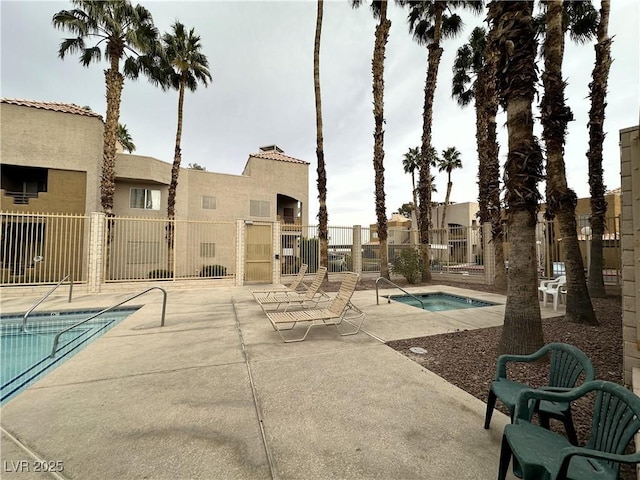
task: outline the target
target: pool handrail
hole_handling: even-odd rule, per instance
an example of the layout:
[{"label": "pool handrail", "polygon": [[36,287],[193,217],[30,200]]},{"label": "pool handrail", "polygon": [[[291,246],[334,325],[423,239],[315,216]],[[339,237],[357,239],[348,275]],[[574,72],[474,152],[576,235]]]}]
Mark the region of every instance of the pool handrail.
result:
[{"label": "pool handrail", "polygon": [[[375,281],[376,293],[376,303],[379,305],[378,285],[381,280],[385,281],[385,282],[394,287],[399,289],[407,295],[413,298],[418,301],[421,305],[423,310],[426,308],[423,301],[414,295],[408,292],[401,287],[394,283],[384,277],[380,277]],[[388,297],[388,304],[392,300]]]},{"label": "pool handrail", "polygon": [[127,302],[136,298],[152,290],[157,289],[163,292],[163,300],[161,322],[161,327],[163,327],[165,322],[165,318],[167,294],[165,289],[155,286],[156,287],[151,287],[139,293],[135,294],[120,302],[104,309],[99,312],[68,327],[58,332],[54,338],[52,349],[50,356],[50,358],[55,358],[55,353],[56,353],[60,336],[70,330],[80,325],[120,306]]},{"label": "pool handrail", "polygon": [[68,303],[71,303],[72,299],[73,287],[73,279],[71,275],[67,275],[59,282],[38,301],[27,311],[23,317],[22,330],[24,332],[26,332],[26,325],[28,316],[58,288],[62,284],[69,278],[69,287]]}]

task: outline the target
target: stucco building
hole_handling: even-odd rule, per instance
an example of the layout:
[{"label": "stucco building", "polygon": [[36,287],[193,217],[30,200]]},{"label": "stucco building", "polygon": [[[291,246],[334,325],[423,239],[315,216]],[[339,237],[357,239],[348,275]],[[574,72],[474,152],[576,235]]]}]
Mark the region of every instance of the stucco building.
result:
[{"label": "stucco building", "polygon": [[[172,164],[148,156],[117,153],[115,169],[116,184],[113,213],[120,219],[149,219],[144,231],[125,228],[125,220],[119,220],[116,236],[112,238],[110,259],[104,273],[106,280],[159,278],[151,275],[154,269],[164,269],[171,277],[210,276],[206,273],[223,267],[227,275],[243,276],[245,280],[268,280],[280,269],[272,245],[279,245],[276,224],[308,224],[308,163],[288,155],[274,144],[249,155],[243,170],[236,175],[181,168],[176,196],[175,237],[181,247],[175,247],[176,262],[162,245],[165,235],[168,193]],[[92,216],[101,211],[100,192],[104,123],[100,115],[75,105],[0,98],[1,160],[0,211],[15,215],[4,217],[0,252],[3,284],[19,276],[21,282],[34,257],[41,256],[53,263],[52,234],[59,233],[50,221],[38,220],[26,221],[22,214],[56,214]],[[86,254],[73,261],[58,256],[56,266],[47,265],[47,281],[61,278],[64,273],[81,271],[90,262]],[[251,245],[246,246],[238,238],[261,232]],[[197,222],[220,222],[205,232],[196,226]],[[79,228],[78,239],[87,233],[89,227],[83,223]],[[239,250],[253,260],[242,263],[237,254]],[[79,240],[77,249],[86,249],[86,242]],[[83,271],[74,278],[85,278],[87,274]],[[238,234],[238,224],[247,226]]]},{"label": "stucco building", "polygon": [[[1,151],[2,162],[1,209],[5,211],[28,212],[83,213],[101,211],[99,186],[102,160],[103,121],[100,115],[74,105],[23,100],[1,99]],[[243,170],[238,176],[191,169],[181,169],[176,197],[176,218],[230,221],[238,219],[277,221],[308,224],[308,163],[287,155],[278,146],[272,145],[250,154]],[[116,192],[114,198],[114,213],[119,216],[166,218],[168,188],[171,176],[171,164],[148,156],[118,153],[116,160]]]}]

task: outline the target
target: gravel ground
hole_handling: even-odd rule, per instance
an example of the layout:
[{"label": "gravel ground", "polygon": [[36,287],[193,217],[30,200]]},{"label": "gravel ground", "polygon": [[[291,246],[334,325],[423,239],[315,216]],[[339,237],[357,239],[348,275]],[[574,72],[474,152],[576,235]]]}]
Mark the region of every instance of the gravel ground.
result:
[{"label": "gravel ground", "polygon": [[[489,386],[495,375],[497,347],[503,327],[494,327],[388,342],[389,346],[472,395],[486,402]],[[581,349],[593,362],[597,378],[618,383],[623,383],[621,300],[618,295],[592,300],[600,326],[586,326],[568,322],[561,316],[542,321],[545,343],[558,342],[569,343]],[[509,378],[536,386],[546,385],[547,381],[547,364],[525,364],[509,370]],[[589,436],[591,403],[586,400],[573,405],[572,411],[579,442],[584,443]],[[489,286],[449,282],[436,282],[463,288],[501,293]],[[637,480],[633,466],[623,465],[620,478],[624,480]],[[375,279],[361,279],[357,289],[375,289]],[[421,347],[428,352],[422,355],[411,353],[409,347]],[[552,429],[564,433],[563,424],[552,421]],[[331,291],[337,288],[340,283],[332,282],[322,288]],[[407,285],[406,281],[394,279],[394,283],[403,287]],[[506,410],[498,401],[498,407],[507,415]]]}]

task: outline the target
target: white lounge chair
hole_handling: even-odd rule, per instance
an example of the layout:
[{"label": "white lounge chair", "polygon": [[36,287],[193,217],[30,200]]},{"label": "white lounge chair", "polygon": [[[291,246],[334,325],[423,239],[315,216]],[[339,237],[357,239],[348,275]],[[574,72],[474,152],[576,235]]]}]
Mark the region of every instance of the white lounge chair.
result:
[{"label": "white lounge chair", "polygon": [[547,296],[551,296],[553,300],[553,305],[554,311],[557,310],[558,304],[562,289],[564,289],[566,284],[566,276],[560,276],[556,281],[550,282],[546,285],[546,287],[542,293],[543,295],[543,306],[546,306],[547,302]]},{"label": "white lounge chair", "polygon": [[[364,321],[365,314],[350,302],[359,277],[358,273],[346,272],[344,279],[336,296],[327,308],[317,309],[302,309],[293,311],[267,312],[266,314],[273,327],[281,337],[285,343],[303,341],[312,327],[332,325],[336,327],[341,336],[354,335],[358,333]],[[285,330],[291,330],[299,323],[308,322],[309,326],[301,337],[287,338],[281,332]],[[345,321],[355,327],[354,331],[343,332],[338,325]],[[360,320],[356,326],[351,322]]]},{"label": "white lounge chair", "polygon": [[[320,287],[327,273],[327,267],[319,267],[313,281],[304,293],[293,292],[289,291],[252,292],[253,297],[260,305],[265,313],[269,310],[278,310],[284,306],[284,311],[288,311],[290,307],[294,306],[301,307],[317,307],[322,300],[329,302],[330,298]],[[270,309],[267,307],[276,307]]]},{"label": "white lounge chair", "polygon": [[283,286],[275,287],[267,289],[259,290],[252,291],[252,294],[265,293],[299,292],[302,287],[303,291],[309,289],[303,282],[306,273],[308,268],[308,264],[302,264],[296,276],[292,282],[287,286]]}]

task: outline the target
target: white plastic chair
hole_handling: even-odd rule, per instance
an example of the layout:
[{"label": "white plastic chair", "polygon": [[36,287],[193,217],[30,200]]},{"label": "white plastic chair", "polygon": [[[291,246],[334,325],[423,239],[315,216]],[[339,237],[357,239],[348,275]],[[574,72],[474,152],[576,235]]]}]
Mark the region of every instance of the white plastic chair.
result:
[{"label": "white plastic chair", "polygon": [[543,292],[543,306],[546,306],[547,302],[547,296],[550,295],[553,299],[553,305],[554,311],[557,310],[558,302],[562,291],[565,287],[566,283],[566,276],[560,276],[556,281],[548,282]]},{"label": "white plastic chair", "polygon": [[558,282],[560,280],[566,276],[556,276],[558,277],[552,279],[540,280],[539,286],[538,289],[539,298],[541,301],[544,300],[544,293],[550,283]]}]

